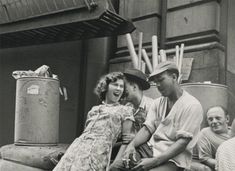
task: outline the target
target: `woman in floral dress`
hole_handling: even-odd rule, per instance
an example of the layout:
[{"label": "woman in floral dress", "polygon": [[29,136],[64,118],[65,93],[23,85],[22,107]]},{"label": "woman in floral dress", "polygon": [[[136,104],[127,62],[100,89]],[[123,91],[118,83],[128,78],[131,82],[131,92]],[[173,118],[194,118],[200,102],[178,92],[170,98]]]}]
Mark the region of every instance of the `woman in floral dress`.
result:
[{"label": "woman in floral dress", "polygon": [[132,126],[133,116],[133,108],[129,106],[125,106],[120,104],[119,102],[122,96],[123,96],[124,88],[123,74],[118,72],[114,72],[106,75],[101,78],[98,83],[95,89],[95,92],[102,101],[103,101],[101,105],[95,106],[89,111],[87,116],[86,127],[84,131],[81,136],[75,139],[57,165],[53,171],[104,171],[108,170],[108,166],[110,161],[110,157],[112,148],[118,137],[121,134],[122,130],[126,132],[130,132]]}]

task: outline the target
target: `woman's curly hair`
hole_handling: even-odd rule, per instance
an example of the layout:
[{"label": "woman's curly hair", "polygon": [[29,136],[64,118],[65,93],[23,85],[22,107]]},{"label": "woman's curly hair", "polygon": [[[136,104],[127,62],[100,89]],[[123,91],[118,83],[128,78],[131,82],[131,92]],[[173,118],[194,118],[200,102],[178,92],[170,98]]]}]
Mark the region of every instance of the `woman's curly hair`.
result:
[{"label": "woman's curly hair", "polygon": [[[94,93],[98,96],[101,101],[105,100],[105,96],[108,89],[108,87],[109,83],[117,81],[118,79],[122,79],[123,81],[124,77],[123,73],[119,72],[112,72],[110,73],[109,73],[101,77],[98,82],[94,90]],[[124,96],[124,93],[123,94]]]}]

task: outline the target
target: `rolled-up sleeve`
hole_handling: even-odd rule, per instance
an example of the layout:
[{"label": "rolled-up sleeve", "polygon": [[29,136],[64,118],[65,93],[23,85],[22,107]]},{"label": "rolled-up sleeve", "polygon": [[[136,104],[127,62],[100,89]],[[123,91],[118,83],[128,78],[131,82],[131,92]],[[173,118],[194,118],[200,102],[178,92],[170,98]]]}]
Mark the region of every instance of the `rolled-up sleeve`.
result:
[{"label": "rolled-up sleeve", "polygon": [[177,131],[176,132],[176,139],[183,138],[188,138],[192,139],[195,136],[197,136],[200,130],[200,126],[203,119],[203,110],[200,104],[193,104],[189,106],[188,106],[184,112],[182,114],[178,122],[179,123],[179,127]]}]

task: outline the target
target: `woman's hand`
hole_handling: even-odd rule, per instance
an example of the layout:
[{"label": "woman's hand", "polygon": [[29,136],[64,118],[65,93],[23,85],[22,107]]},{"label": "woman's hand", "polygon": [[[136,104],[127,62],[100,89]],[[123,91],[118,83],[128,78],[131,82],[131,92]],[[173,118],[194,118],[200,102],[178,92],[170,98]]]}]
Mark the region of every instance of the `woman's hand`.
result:
[{"label": "woman's hand", "polygon": [[160,163],[158,159],[159,158],[145,158],[141,159],[138,165],[137,165],[133,168],[130,170],[137,171],[147,171],[159,165]]},{"label": "woman's hand", "polygon": [[122,136],[122,143],[124,144],[128,144],[134,139],[135,135],[136,134],[128,133],[123,133]]}]

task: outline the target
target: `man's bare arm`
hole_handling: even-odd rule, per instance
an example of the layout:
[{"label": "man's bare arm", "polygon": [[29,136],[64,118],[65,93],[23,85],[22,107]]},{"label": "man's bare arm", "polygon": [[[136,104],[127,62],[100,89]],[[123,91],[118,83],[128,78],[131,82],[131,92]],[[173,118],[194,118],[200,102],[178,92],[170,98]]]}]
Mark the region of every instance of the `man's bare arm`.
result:
[{"label": "man's bare arm", "polygon": [[206,161],[202,162],[211,168],[214,169],[215,169],[216,161],[215,159],[211,158],[207,159]]},{"label": "man's bare arm", "polygon": [[179,138],[177,141],[164,152],[158,157],[160,161],[160,164],[165,162],[168,161],[168,160],[173,158],[184,151],[186,148],[191,139],[192,138]]},{"label": "man's bare arm", "polygon": [[134,139],[130,142],[132,143],[134,147],[138,147],[143,144],[147,142],[151,137],[152,134],[150,132],[146,126],[143,126],[136,135]]}]

